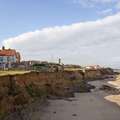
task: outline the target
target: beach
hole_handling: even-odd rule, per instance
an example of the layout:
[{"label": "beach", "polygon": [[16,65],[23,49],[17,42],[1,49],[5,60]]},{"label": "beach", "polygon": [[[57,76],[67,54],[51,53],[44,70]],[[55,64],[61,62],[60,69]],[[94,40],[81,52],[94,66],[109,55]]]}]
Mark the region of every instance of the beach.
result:
[{"label": "beach", "polygon": [[32,120],[120,120],[120,107],[116,104],[113,103],[106,99],[104,98],[107,96],[109,96],[109,94],[104,91],[98,89],[102,83],[104,83],[107,81],[94,81],[90,83],[93,84],[97,86],[96,89],[91,92],[85,93],[76,93],[74,98],[65,99],[57,100],[49,100],[49,105],[40,111],[34,112],[31,117]]}]

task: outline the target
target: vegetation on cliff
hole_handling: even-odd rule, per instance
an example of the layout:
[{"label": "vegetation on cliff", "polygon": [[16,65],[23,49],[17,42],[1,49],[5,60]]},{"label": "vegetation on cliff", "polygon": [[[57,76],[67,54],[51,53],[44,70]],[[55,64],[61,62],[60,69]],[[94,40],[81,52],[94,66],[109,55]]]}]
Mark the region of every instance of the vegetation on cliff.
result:
[{"label": "vegetation on cliff", "polygon": [[91,72],[87,71],[87,72],[83,74],[80,70],[76,71],[72,71],[56,72],[49,73],[49,72],[44,73],[38,72],[31,72],[23,74],[15,75],[10,75],[0,76],[0,119],[3,120],[4,116],[9,113],[11,112],[15,112],[17,110],[22,107],[24,108],[25,105],[30,104],[35,100],[38,99],[43,99],[50,98],[54,96],[59,97],[70,97],[74,95],[74,92],[89,92],[91,88],[91,86],[87,84],[87,80],[86,82],[87,77],[90,78],[96,79],[97,77],[100,78],[100,77],[103,78],[103,75],[110,74],[112,73],[111,70],[106,70],[107,72],[104,71],[104,69],[102,72],[94,71]]}]

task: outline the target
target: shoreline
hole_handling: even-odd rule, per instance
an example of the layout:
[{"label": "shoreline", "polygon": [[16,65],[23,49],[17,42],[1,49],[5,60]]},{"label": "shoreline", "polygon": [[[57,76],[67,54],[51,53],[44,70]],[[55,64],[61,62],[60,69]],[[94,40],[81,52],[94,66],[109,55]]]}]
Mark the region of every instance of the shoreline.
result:
[{"label": "shoreline", "polygon": [[[109,79],[107,80],[100,80],[92,81],[88,82],[92,85],[93,85],[97,86],[95,90],[94,88],[93,91],[84,93],[75,93],[75,97],[60,99],[47,99],[49,100],[45,103],[44,101],[40,106],[40,102],[33,103],[30,107],[26,113],[24,110],[23,114],[25,114],[25,120],[49,120],[47,119],[54,120],[68,120],[66,119],[72,120],[73,118],[75,119],[90,120],[88,119],[97,120],[104,120],[102,119],[109,120],[119,120],[120,116],[120,106],[117,105],[117,104],[105,99],[105,97],[111,95],[111,94],[106,91],[98,89],[105,83],[109,81]],[[98,116],[94,115],[94,112],[97,112]],[[103,115],[103,113],[105,118],[102,118],[101,115]],[[18,119],[15,120],[20,120],[18,115]],[[7,120],[13,120],[11,119],[4,119]],[[108,113],[110,117],[107,117]],[[114,109],[114,114],[112,113]],[[89,114],[89,115],[87,118],[87,114]],[[100,82],[102,84],[99,84]],[[67,116],[65,115],[66,113],[67,115]],[[99,86],[97,85],[101,85]]]}]

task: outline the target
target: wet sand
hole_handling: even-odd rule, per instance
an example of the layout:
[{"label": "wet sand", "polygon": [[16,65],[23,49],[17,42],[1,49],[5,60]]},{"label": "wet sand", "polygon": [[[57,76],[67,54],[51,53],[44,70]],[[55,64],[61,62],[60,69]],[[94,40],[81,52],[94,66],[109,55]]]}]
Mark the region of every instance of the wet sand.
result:
[{"label": "wet sand", "polygon": [[74,98],[72,98],[65,100],[49,100],[49,105],[42,110],[41,113],[39,111],[32,114],[32,120],[120,120],[120,107],[105,99],[105,96],[109,96],[107,95],[109,94],[103,91],[98,90],[98,87],[100,87],[99,81],[96,81],[91,84],[97,85],[97,88],[93,91],[89,93],[77,93]]},{"label": "wet sand", "polygon": [[[105,99],[117,104],[118,105],[120,106],[120,94],[116,95],[109,95],[105,97]],[[118,90],[120,93],[120,75],[117,75],[116,79],[112,81],[108,81],[108,84],[112,86]]]}]

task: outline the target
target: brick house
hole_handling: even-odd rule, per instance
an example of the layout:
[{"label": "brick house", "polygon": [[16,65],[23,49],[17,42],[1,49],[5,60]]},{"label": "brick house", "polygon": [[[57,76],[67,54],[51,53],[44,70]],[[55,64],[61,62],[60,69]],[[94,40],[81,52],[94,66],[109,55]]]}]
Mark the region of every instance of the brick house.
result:
[{"label": "brick house", "polygon": [[5,49],[4,45],[0,51],[0,68],[4,68],[3,69],[7,68],[11,68],[11,64],[14,63],[19,63],[20,61],[20,53],[18,52],[14,49]]}]

